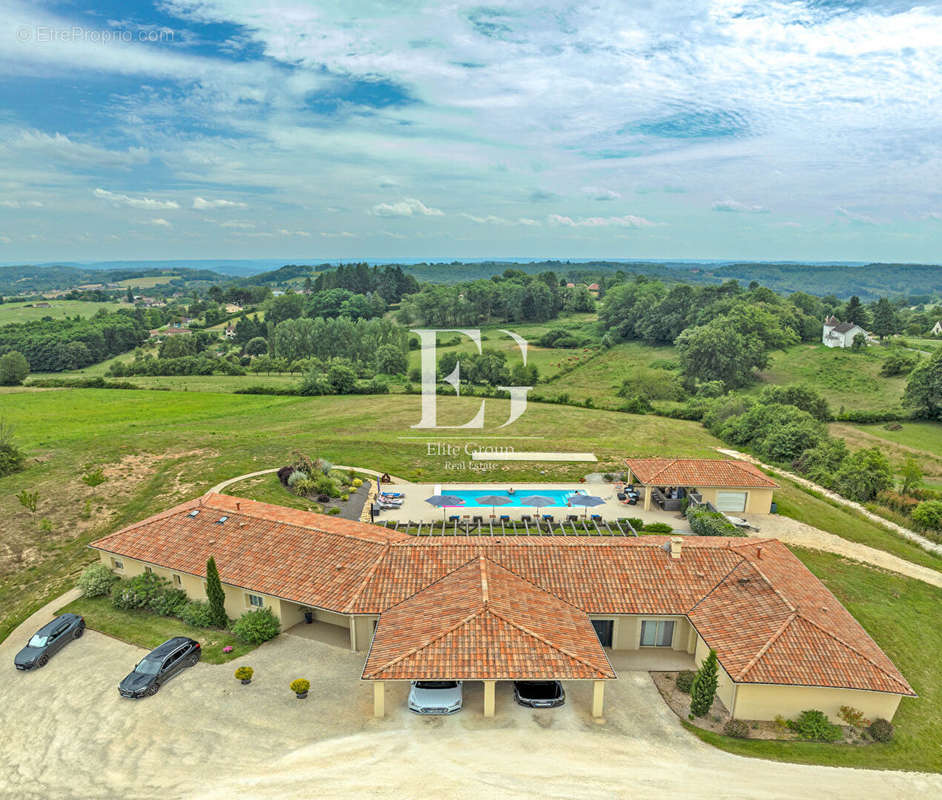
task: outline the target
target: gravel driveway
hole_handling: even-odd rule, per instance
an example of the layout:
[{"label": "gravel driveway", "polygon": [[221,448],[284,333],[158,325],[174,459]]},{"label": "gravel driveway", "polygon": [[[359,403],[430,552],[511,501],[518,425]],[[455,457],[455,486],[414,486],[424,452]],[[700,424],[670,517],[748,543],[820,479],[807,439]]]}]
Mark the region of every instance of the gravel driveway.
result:
[{"label": "gravel driveway", "polygon": [[[156,697],[140,701],[122,700],[115,687],[144,651],[92,631],[68,646],[37,673],[15,673],[10,660],[29,632],[51,616],[47,610],[38,614],[0,646],[0,726],[0,796],[24,798],[289,798],[294,797],[461,798],[529,797],[590,798],[673,796],[689,798],[833,798],[942,796],[942,776],[811,767],[739,758],[711,748],[685,732],[661,700],[647,673],[627,673],[607,686],[606,724],[595,724],[588,715],[590,686],[577,683],[567,685],[568,703],[561,709],[536,712],[513,705],[508,685],[498,685],[496,718],[484,720],[480,684],[466,685],[466,710],[450,718],[421,718],[405,710],[406,687],[398,684],[387,690],[387,719],[372,720],[372,690],[358,680],[364,655],[286,634],[257,650],[244,661],[256,668],[256,680],[244,688],[231,675],[236,663],[220,666],[200,663],[165,685]],[[312,683],[309,699],[298,702],[287,687],[294,677],[307,677]]]}]

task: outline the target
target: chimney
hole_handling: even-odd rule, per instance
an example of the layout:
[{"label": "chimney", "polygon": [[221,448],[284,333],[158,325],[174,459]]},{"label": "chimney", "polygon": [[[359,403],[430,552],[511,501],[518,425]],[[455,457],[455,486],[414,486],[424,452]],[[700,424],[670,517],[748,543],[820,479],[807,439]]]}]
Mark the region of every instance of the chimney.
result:
[{"label": "chimney", "polygon": [[239,511],[240,509],[240,502],[237,501],[236,504],[236,510]]},{"label": "chimney", "polygon": [[681,559],[683,537],[677,536],[673,536],[670,540],[670,554],[672,559]]},{"label": "chimney", "polygon": [[761,560],[762,556],[763,547],[760,545],[758,546],[757,547],[756,554],[757,560]]}]

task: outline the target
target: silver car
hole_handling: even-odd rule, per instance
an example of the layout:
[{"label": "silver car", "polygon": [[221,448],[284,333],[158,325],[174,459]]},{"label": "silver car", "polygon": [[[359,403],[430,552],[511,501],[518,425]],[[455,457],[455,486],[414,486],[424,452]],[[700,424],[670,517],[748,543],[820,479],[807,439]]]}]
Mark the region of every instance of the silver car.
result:
[{"label": "silver car", "polygon": [[451,714],[460,711],[462,707],[462,681],[413,681],[410,688],[408,704],[411,711],[421,714]]}]

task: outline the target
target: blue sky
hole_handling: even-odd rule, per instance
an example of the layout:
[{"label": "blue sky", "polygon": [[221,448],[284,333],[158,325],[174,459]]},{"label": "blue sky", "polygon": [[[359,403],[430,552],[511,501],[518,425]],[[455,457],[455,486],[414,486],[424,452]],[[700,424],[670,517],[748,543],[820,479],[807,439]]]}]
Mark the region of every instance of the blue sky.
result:
[{"label": "blue sky", "polygon": [[940,261],[942,251],[942,3],[851,0],[717,0],[469,3],[288,0],[0,1],[0,257],[0,262],[169,258],[319,258],[622,257]]}]

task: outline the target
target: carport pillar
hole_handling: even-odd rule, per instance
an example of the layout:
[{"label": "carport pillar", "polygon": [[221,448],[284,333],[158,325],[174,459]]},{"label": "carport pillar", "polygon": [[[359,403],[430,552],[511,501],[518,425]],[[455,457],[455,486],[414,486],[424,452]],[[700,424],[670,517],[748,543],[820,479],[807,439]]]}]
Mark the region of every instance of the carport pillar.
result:
[{"label": "carport pillar", "polygon": [[373,689],[374,697],[373,701],[375,718],[380,718],[384,717],[385,696],[384,685],[384,681],[375,681],[373,684]]},{"label": "carport pillar", "polygon": [[492,680],[483,680],[484,688],[484,701],[483,712],[485,717],[493,717],[495,713],[495,687],[496,681]]},{"label": "carport pillar", "polygon": [[603,717],[604,695],[605,681],[601,680],[595,680],[593,689],[592,712],[592,716],[597,719]]},{"label": "carport pillar", "polygon": [[644,486],[644,490],[643,511],[650,511],[650,502],[652,490],[652,487],[648,486]]}]

